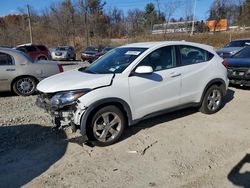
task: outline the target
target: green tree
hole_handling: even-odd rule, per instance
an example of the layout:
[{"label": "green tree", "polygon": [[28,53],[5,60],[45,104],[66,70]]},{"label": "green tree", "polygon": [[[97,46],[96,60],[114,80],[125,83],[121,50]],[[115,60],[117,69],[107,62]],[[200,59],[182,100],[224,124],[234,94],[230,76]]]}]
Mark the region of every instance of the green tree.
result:
[{"label": "green tree", "polygon": [[152,31],[153,27],[153,26],[156,22],[157,18],[157,13],[155,9],[155,7],[153,3],[148,3],[145,8],[144,18],[145,20],[145,26]]}]

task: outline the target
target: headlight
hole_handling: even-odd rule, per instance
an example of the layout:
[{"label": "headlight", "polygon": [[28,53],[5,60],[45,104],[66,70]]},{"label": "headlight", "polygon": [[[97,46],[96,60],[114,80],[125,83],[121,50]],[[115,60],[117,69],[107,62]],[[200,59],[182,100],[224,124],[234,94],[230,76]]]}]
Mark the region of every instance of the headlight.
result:
[{"label": "headlight", "polygon": [[64,92],[60,92],[56,94],[52,97],[50,101],[52,106],[52,107],[56,107],[61,108],[65,106],[73,104],[77,99],[85,94],[91,90],[89,89],[83,89],[85,90],[80,90]]}]

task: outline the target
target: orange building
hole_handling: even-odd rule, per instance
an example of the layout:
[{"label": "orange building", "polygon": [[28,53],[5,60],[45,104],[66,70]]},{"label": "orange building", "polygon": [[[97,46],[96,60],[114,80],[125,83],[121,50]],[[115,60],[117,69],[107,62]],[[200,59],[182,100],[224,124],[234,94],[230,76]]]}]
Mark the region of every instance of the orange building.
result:
[{"label": "orange building", "polygon": [[209,31],[213,32],[214,31],[224,31],[228,30],[228,20],[226,19],[222,19],[220,20],[211,20],[207,21],[207,24]]}]

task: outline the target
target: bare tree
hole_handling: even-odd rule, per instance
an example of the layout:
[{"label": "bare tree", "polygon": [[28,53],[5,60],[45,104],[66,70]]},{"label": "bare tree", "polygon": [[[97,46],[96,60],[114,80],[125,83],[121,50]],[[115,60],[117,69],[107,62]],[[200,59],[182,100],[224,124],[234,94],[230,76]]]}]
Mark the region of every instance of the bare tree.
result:
[{"label": "bare tree", "polygon": [[126,20],[127,24],[127,33],[128,37],[132,37],[136,35],[140,34],[144,32],[144,12],[138,9],[128,10],[128,15]]},{"label": "bare tree", "polygon": [[165,5],[165,15],[164,13],[166,21],[166,22],[164,30],[164,34],[166,34],[168,25],[171,18],[175,12],[180,6],[180,1],[178,0],[169,0]]}]

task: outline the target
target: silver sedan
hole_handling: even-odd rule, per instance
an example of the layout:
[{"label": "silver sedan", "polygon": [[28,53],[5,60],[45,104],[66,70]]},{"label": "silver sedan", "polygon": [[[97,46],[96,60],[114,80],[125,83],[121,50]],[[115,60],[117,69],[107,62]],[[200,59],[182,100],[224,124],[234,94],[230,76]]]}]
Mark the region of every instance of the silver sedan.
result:
[{"label": "silver sedan", "polygon": [[23,53],[19,51],[12,49],[4,48],[0,48],[0,91],[14,91],[18,95],[27,96],[33,94],[36,90],[36,86],[39,81],[50,76],[58,73],[63,72],[63,68],[55,62],[49,61],[33,61],[30,57]]}]

